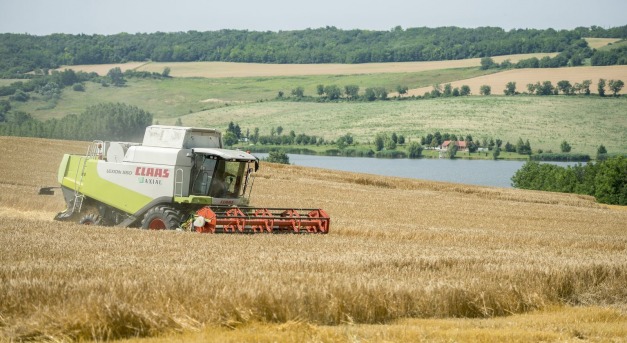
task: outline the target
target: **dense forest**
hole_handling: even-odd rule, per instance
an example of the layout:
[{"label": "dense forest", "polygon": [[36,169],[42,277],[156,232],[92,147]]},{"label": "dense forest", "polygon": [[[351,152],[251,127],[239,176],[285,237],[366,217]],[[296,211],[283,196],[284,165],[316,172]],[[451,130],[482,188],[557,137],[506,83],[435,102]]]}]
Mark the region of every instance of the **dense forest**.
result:
[{"label": "dense forest", "polygon": [[574,56],[576,61],[586,57],[598,65],[617,64],[627,64],[627,48],[620,48],[607,51],[597,51],[589,48],[584,38],[591,37],[627,38],[627,26],[605,29],[595,26],[589,28],[581,27],[573,30],[533,29],[515,29],[508,31],[496,27],[466,28],[449,27],[431,28],[397,28],[387,31],[353,30],[342,30],[332,27],[292,31],[260,32],[241,30],[225,30],[204,32],[148,33],[104,35],[85,35],[55,34],[44,36],[37,36],[25,34],[0,34],[0,78],[28,77],[28,72],[56,68],[62,65],[101,64],[151,60],[160,62],[217,61],[292,64],[315,63],[358,63],[448,60],[527,53],[560,52],[569,60]]}]

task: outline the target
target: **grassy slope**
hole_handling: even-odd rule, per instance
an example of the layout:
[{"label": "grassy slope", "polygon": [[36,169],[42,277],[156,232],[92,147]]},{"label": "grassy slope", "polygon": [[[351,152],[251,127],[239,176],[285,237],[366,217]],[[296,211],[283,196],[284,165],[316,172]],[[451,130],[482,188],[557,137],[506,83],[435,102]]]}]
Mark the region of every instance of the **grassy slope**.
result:
[{"label": "grassy slope", "polygon": [[[619,339],[625,335],[626,281],[627,212],[608,209],[585,196],[469,186],[348,173],[263,163],[254,184],[253,205],[272,207],[322,207],[333,217],[329,236],[241,236],[145,231],[132,229],[83,227],[49,220],[63,205],[60,193],[52,197],[36,196],[38,186],[55,184],[57,164],[63,152],[84,150],[84,143],[0,137],[1,166],[0,208],[0,339],[24,339],[115,338],[162,335],[172,330],[183,331],[202,329],[198,335],[183,336],[185,341],[217,339],[237,341],[310,340],[349,341],[353,339],[403,341],[421,339],[472,341],[533,340],[565,340],[584,337],[593,340]],[[549,312],[490,320],[452,319],[456,317],[493,317],[539,310]],[[565,304],[580,305],[582,309],[554,309]],[[257,325],[260,320],[278,324]],[[219,327],[239,328],[230,332]]]},{"label": "grassy slope", "polygon": [[615,40],[617,41],[610,43],[612,44],[605,45],[599,48],[599,50],[610,50],[615,49],[621,47],[627,46],[627,40]]},{"label": "grassy slope", "polygon": [[622,40],[618,39],[612,38],[585,38],[585,39],[588,43],[589,47],[592,49],[599,49],[607,47],[611,48],[612,45]]},{"label": "grassy slope", "polygon": [[[69,113],[80,113],[89,105],[100,102],[123,102],[140,107],[154,114],[157,119],[172,118],[205,109],[223,106],[224,102],[256,101],[275,98],[280,90],[287,96],[295,87],[302,86],[305,90],[305,95],[316,96],[316,85],[321,84],[326,85],[335,84],[342,88],[349,84],[358,84],[362,90],[369,87],[384,87],[394,90],[398,84],[412,87],[420,87],[488,74],[494,71],[481,71],[476,68],[463,68],[461,69],[434,70],[416,73],[393,73],[346,75],[326,75],[271,77],[223,78],[208,79],[204,78],[175,78],[163,80],[129,80],[125,88],[105,87],[95,83],[86,83],[86,92],[76,92],[69,89],[64,91],[62,98],[54,108],[40,100],[30,101],[24,104],[14,103],[15,110],[30,112],[34,117],[43,119],[63,117]],[[210,101],[217,98],[218,102]]]},{"label": "grassy slope", "polygon": [[282,126],[287,134],[291,129],[298,133],[314,134],[329,140],[350,132],[361,142],[372,141],[377,132],[395,132],[413,140],[427,133],[438,131],[465,135],[472,134],[474,139],[500,138],[515,144],[519,137],[530,140],[534,151],[539,148],[559,152],[560,143],[566,139],[576,152],[595,154],[598,146],[603,143],[610,152],[626,152],[624,143],[627,139],[627,118],[624,113],[627,103],[627,98],[569,97],[470,97],[397,102],[355,103],[299,103],[267,102],[224,107],[185,116],[181,118],[185,125],[195,125],[225,128],[230,120],[238,123],[244,130],[259,127],[261,134],[269,134],[271,127]]}]

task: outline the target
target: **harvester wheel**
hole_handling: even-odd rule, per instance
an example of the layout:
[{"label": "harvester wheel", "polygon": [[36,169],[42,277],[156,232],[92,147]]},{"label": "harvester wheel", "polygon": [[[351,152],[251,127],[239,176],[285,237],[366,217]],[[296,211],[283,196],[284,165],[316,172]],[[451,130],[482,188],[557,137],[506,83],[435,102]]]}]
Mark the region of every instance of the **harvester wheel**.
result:
[{"label": "harvester wheel", "polygon": [[173,230],[178,228],[180,224],[181,220],[181,215],[179,211],[171,207],[167,206],[156,206],[148,211],[145,215],[142,221],[142,229],[159,230]]},{"label": "harvester wheel", "polygon": [[101,219],[99,215],[95,214],[88,214],[84,216],[79,220],[79,224],[86,225],[100,225],[101,223]]}]

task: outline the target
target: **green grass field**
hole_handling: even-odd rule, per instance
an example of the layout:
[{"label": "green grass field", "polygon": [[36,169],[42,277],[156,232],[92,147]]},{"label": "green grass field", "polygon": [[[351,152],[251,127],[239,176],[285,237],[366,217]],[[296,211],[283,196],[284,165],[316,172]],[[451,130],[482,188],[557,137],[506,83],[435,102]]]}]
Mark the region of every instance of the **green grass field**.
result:
[{"label": "green grass field", "polygon": [[320,84],[327,85],[335,84],[343,89],[344,85],[357,84],[363,90],[369,87],[384,87],[388,89],[395,89],[397,85],[405,85],[411,88],[421,87],[489,74],[494,71],[482,71],[477,68],[462,68],[429,71],[414,73],[391,73],[348,75],[281,76],[273,77],[225,78],[174,78],[162,80],[146,80],[130,79],[125,87],[105,87],[88,81],[85,92],[76,92],[68,88],[64,90],[62,97],[54,107],[40,99],[35,99],[25,103],[13,103],[15,110],[25,111],[40,119],[59,118],[71,113],[81,113],[87,106],[101,102],[121,102],[137,106],[152,113],[157,120],[172,118],[191,113],[224,106],[226,102],[253,102],[275,98],[280,90],[288,97],[293,88],[304,87],[306,96],[316,96],[316,86]]},{"label": "green grass field", "polygon": [[350,132],[361,143],[372,141],[378,132],[402,134],[412,142],[424,135],[437,131],[464,135],[471,134],[474,139],[498,138],[515,144],[519,138],[529,139],[533,150],[541,149],[559,152],[560,143],[564,140],[568,141],[574,152],[594,154],[600,144],[605,145],[609,152],[626,152],[624,144],[627,139],[627,117],[625,113],[627,98],[571,97],[546,97],[524,96],[514,97],[492,96],[486,97],[444,98],[418,101],[397,101],[366,103],[312,103],[266,102],[228,106],[192,114],[182,117],[183,124],[226,128],[230,120],[238,123],[243,130],[259,127],[262,135],[268,135],[272,127],[283,126],[285,134],[290,131],[323,137],[328,141]]}]

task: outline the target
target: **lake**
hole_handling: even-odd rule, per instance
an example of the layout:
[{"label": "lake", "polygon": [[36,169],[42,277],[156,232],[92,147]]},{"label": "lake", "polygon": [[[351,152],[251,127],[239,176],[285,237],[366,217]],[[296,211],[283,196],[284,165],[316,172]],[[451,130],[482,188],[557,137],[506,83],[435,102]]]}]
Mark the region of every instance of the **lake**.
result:
[{"label": "lake", "polygon": [[[387,176],[391,176],[478,185],[511,188],[511,178],[514,174],[526,161],[501,160],[497,161],[492,160],[442,159],[423,158],[419,159],[392,159],[370,158],[288,154],[290,164],[303,166]],[[573,162],[549,162],[561,166],[571,166],[577,164]],[[266,158],[268,153],[255,153],[254,155],[260,158]]]}]

